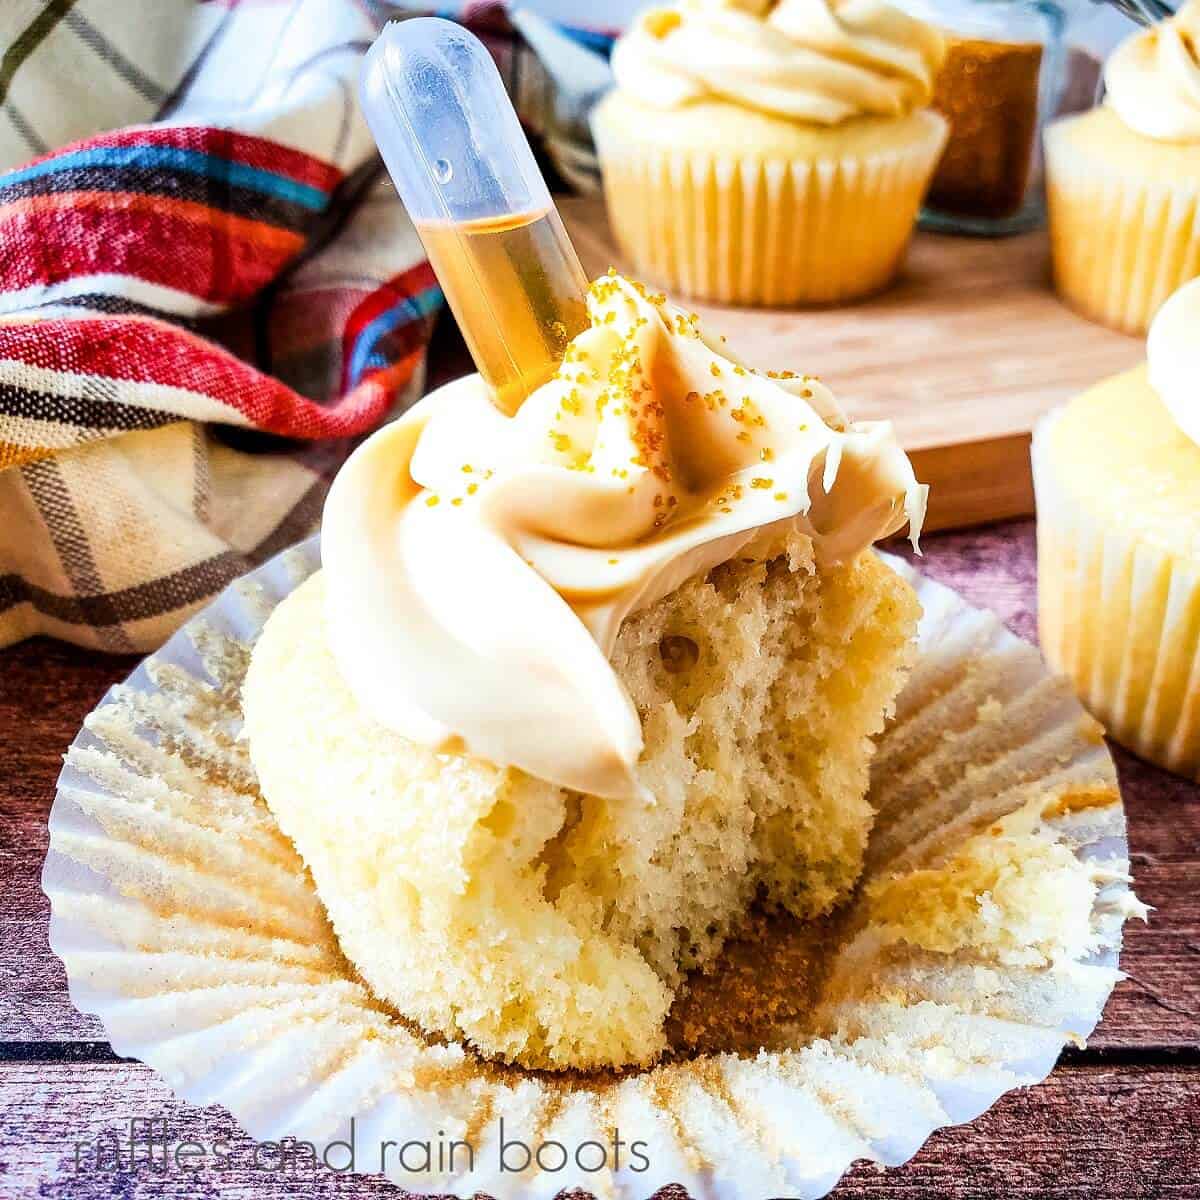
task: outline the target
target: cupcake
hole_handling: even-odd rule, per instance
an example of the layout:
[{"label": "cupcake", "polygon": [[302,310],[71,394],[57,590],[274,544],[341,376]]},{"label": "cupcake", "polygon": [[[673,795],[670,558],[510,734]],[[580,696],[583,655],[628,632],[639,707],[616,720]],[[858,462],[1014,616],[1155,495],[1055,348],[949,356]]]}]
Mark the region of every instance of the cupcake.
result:
[{"label": "cupcake", "polygon": [[687,973],[708,968],[756,902],[803,919],[821,916],[847,897],[859,878],[874,813],[866,798],[873,747],[912,661],[919,608],[910,585],[867,550],[876,539],[921,523],[925,494],[887,424],[849,424],[817,379],[752,369],[663,297],[611,274],[591,287],[588,328],[571,342],[559,371],[510,417],[497,410],[477,375],[443,387],[359,448],[336,479],[325,510],[322,569],[276,608],[254,650],[242,697],[250,754],[266,801],[307,864],[345,953],[375,993],[428,1034],[466,1041],[487,1057],[553,1070],[651,1064],[666,1049],[665,1017]]},{"label": "cupcake", "polygon": [[1106,104],[1090,112],[1060,120],[1048,127],[1045,137],[1047,195],[1055,284],[1062,298],[1086,317],[1131,334],[1144,335],[1156,311],[1175,290],[1200,273],[1200,49],[1200,0],[1191,0],[1171,19],[1134,35],[1116,50],[1105,66]]},{"label": "cupcake", "polygon": [[884,4],[855,5],[833,0],[681,0],[643,13],[613,50],[616,87],[599,105],[592,118],[611,225],[623,252],[636,269],[671,291],[725,304],[778,305],[838,303],[878,290],[896,275],[915,224],[918,209],[947,137],[946,122],[928,107],[943,54],[943,39],[934,29]]},{"label": "cupcake", "polygon": [[1050,662],[1072,677],[1081,698],[1118,741],[1153,762],[1200,781],[1200,391],[1200,283],[1198,279],[1173,296],[1155,318],[1148,340],[1148,365],[1105,381],[1049,416],[1034,436],[1034,470],[1038,510],[1040,623],[1044,650]]}]

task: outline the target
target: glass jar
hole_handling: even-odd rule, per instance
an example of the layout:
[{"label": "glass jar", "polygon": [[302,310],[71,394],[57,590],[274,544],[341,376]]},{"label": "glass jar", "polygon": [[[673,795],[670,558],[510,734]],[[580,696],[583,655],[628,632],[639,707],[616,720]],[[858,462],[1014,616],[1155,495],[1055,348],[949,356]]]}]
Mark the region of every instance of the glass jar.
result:
[{"label": "glass jar", "polygon": [[1067,21],[1069,0],[901,0],[903,8],[945,32],[948,56],[939,75],[932,104],[950,123],[949,143],[933,178],[921,218],[921,227],[938,231],[983,235],[1004,235],[1034,228],[1042,222],[1044,213],[1040,144],[1043,125],[1059,113],[1068,88]]}]

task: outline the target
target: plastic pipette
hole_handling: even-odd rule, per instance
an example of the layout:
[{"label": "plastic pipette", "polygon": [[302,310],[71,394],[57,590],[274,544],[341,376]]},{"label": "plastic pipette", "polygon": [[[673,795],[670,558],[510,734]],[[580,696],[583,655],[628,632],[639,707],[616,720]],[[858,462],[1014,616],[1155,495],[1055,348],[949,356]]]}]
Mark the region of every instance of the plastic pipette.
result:
[{"label": "plastic pipette", "polygon": [[586,327],[586,279],[489,52],[476,37],[455,23],[437,18],[413,18],[389,24],[366,55],[362,86],[364,111],[385,163],[414,224],[476,364],[502,410],[514,413],[529,393],[553,374],[570,339]]}]

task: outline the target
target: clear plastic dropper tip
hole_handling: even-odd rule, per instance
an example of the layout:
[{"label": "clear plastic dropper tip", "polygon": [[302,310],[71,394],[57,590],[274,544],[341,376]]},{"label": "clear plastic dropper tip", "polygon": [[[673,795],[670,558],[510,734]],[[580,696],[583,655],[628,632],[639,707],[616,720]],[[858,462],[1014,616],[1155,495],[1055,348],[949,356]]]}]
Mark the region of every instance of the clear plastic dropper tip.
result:
[{"label": "clear plastic dropper tip", "polygon": [[528,393],[553,373],[570,338],[586,327],[586,278],[491,57],[477,37],[453,22],[437,18],[415,18],[390,23],[367,53],[362,84],[363,109],[389,172],[416,227],[479,370],[503,409],[513,413]]}]

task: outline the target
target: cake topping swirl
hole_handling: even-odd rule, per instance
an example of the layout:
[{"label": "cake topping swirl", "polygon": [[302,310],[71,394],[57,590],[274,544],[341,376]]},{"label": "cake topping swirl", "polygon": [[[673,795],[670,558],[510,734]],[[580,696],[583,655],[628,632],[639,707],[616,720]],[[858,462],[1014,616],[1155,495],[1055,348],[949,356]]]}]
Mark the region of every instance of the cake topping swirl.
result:
[{"label": "cake topping swirl", "polygon": [[643,743],[638,715],[607,660],[623,618],[734,556],[766,556],[794,523],[811,537],[823,562],[847,560],[908,522],[915,539],[923,518],[925,493],[887,423],[847,424],[829,390],[809,376],[750,369],[688,313],[612,273],[591,285],[588,328],[570,343],[556,377],[533,392],[513,417],[498,411],[478,375],[441,388],[358,448],[334,482],[325,510],[323,543],[329,642],[342,675],[368,714],[414,741],[511,765],[553,783],[613,799],[638,794],[634,769]]},{"label": "cake topping swirl", "polygon": [[1151,384],[1185,435],[1200,446],[1200,278],[1178,290],[1158,312],[1150,328],[1147,345],[1149,379]]},{"label": "cake topping swirl", "polygon": [[1108,103],[1132,131],[1157,140],[1184,142],[1200,141],[1200,0],[1188,0],[1175,16],[1129,37],[1111,55],[1104,69]]},{"label": "cake topping swirl", "polygon": [[935,29],[879,0],[678,0],[674,5],[648,9],[616,44],[612,66],[619,87],[656,108],[674,108],[702,99],[723,99],[787,118],[829,126],[865,114],[897,116],[928,104],[944,53],[944,39]]}]

